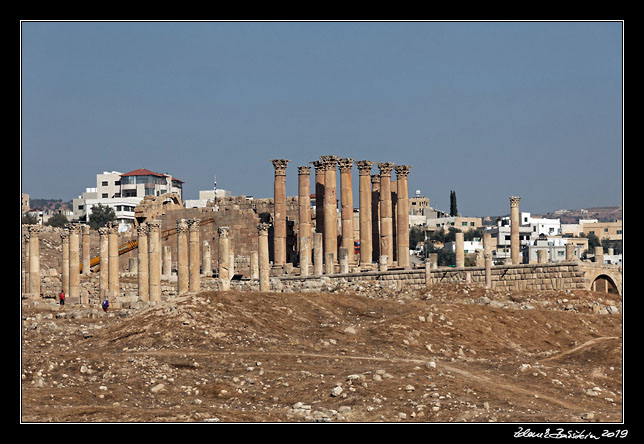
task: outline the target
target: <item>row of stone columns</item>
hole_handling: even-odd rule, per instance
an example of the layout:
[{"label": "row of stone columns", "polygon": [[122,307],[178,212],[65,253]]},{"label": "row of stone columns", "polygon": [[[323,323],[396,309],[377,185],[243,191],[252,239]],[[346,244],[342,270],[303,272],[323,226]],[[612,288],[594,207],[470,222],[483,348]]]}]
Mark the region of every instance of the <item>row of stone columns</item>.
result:
[{"label": "row of stone columns", "polygon": [[[395,165],[389,162],[376,164],[380,170],[378,175],[371,176],[372,161],[363,160],[355,162],[359,171],[360,247],[360,263],[370,263],[384,255],[390,264],[396,256],[400,267],[409,267],[409,209],[407,177],[411,167],[406,165]],[[345,250],[347,262],[354,265],[357,261],[354,250],[353,203],[353,189],[351,175],[353,159],[329,155],[320,156],[320,160],[311,162],[315,168],[316,215],[316,233],[322,234],[322,257],[325,263],[330,262],[328,268],[338,263],[338,231],[337,210],[336,165],[340,171],[341,232],[342,240],[340,247]],[[301,165],[298,169],[298,202],[300,268],[303,275],[308,275],[311,261],[311,251],[317,250],[312,239],[310,204],[310,167]],[[272,159],[275,170],[274,191],[274,264],[281,265],[286,264],[286,202],[285,179],[288,159]],[[395,191],[398,197],[396,203],[397,224],[394,232],[394,210],[391,195]],[[392,189],[391,171],[397,174],[396,189]],[[314,265],[314,272],[320,271]]]}]

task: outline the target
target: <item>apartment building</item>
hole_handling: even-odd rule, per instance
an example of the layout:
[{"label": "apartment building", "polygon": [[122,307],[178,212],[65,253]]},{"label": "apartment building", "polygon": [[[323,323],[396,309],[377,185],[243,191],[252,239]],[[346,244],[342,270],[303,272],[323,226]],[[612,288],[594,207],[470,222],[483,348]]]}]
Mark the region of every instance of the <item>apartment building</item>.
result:
[{"label": "apartment building", "polygon": [[143,168],[124,173],[113,171],[96,174],[96,188],[86,188],[85,192],[73,201],[73,217],[83,221],[88,221],[93,207],[99,205],[105,206],[114,209],[119,226],[119,231],[127,231],[135,223],[134,208],[148,195],[157,196],[167,193],[176,193],[182,198],[183,181],[175,178],[169,174],[161,174]]}]

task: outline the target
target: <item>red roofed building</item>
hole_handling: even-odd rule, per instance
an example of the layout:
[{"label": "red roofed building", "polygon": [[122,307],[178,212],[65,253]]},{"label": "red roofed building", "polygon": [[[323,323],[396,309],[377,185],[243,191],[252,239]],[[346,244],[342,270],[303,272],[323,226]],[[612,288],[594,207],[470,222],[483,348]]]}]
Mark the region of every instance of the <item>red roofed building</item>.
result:
[{"label": "red roofed building", "polygon": [[172,177],[170,174],[161,174],[142,168],[127,173],[121,174],[120,179],[121,197],[143,197],[147,195],[158,196],[165,193],[177,193],[183,200],[182,191],[183,181]]}]

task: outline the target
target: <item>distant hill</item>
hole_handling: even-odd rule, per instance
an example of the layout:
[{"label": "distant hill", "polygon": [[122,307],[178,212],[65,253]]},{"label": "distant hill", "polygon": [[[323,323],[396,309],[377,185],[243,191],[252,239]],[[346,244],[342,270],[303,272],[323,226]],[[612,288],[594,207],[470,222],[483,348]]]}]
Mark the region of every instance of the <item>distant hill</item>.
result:
[{"label": "distant hill", "polygon": [[596,207],[573,210],[559,210],[539,215],[534,215],[535,217],[554,218],[559,218],[561,223],[570,224],[577,223],[581,219],[596,219],[600,222],[613,222],[616,220],[622,220],[622,206],[600,207]]},{"label": "distant hill", "polygon": [[31,211],[37,210],[41,211],[50,210],[72,210],[72,201],[64,202],[60,199],[37,199],[31,198],[29,202],[29,206]]}]

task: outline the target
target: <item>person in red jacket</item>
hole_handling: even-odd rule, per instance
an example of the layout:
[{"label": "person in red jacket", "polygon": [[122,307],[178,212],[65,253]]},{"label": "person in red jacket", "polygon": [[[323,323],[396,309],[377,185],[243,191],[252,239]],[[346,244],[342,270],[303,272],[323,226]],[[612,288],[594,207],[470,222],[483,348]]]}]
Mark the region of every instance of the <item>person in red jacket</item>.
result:
[{"label": "person in red jacket", "polygon": [[61,290],[61,292],[59,296],[60,306],[64,305],[65,301],[65,295],[64,290]]}]

